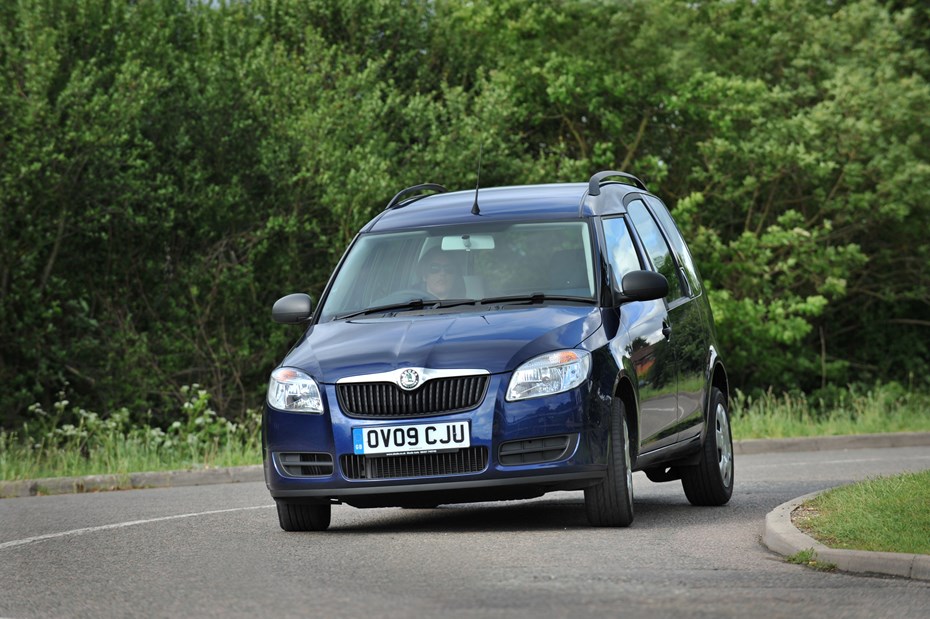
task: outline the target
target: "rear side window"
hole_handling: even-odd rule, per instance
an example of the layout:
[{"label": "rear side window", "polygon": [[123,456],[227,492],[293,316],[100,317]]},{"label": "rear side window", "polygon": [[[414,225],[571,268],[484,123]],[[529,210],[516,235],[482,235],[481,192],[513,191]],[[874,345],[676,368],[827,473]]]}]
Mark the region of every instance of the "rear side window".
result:
[{"label": "rear side window", "polygon": [[669,293],[665,300],[671,303],[685,296],[671,251],[657,224],[643,202],[634,199],[626,208],[643,244],[645,250],[655,269],[667,279],[669,288]]},{"label": "rear side window", "polygon": [[692,296],[698,296],[701,291],[699,274],[693,260],[689,249],[668,210],[660,200],[652,196],[645,197],[657,218],[665,230],[678,261],[684,271],[684,275],[690,287]]}]

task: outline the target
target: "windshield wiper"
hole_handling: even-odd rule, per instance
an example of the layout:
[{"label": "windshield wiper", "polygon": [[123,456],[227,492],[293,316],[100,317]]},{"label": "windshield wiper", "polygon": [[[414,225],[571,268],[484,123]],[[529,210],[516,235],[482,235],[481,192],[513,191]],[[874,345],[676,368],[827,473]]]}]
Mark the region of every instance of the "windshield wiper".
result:
[{"label": "windshield wiper", "polygon": [[428,302],[418,298],[403,302],[372,307],[352,312],[342,315],[335,316],[333,320],[343,320],[363,315],[379,313],[383,313],[395,310],[411,310],[422,309],[428,306],[432,307],[436,305],[437,301],[432,300]]},{"label": "windshield wiper", "polygon": [[343,320],[358,316],[400,310],[434,309],[447,308],[465,305],[474,305],[480,301],[468,298],[459,298],[457,299],[443,299],[445,300],[433,299],[428,300],[420,299],[413,299],[403,302],[372,307],[352,312],[342,315],[335,316],[333,320]]},{"label": "windshield wiper", "polygon": [[594,304],[595,300],[589,297],[565,295],[555,295],[538,292],[527,295],[514,295],[482,298],[478,303],[482,305],[504,303],[511,303],[518,304],[523,303],[527,304],[540,303],[544,301],[571,301]]},{"label": "windshield wiper", "polygon": [[540,293],[535,293],[528,295],[516,295],[489,297],[478,299],[471,299],[465,298],[440,300],[436,299],[426,300],[418,298],[403,302],[372,307],[335,316],[333,320],[344,320],[359,316],[403,310],[436,309],[470,305],[509,304],[532,304],[547,301],[570,301],[591,304],[595,303],[594,299],[587,297],[564,295],[555,295]]},{"label": "windshield wiper", "polygon": [[456,299],[448,299],[440,300],[435,303],[434,308],[444,308],[455,307],[465,305],[473,305],[479,303],[479,300],[468,298],[460,298]]}]

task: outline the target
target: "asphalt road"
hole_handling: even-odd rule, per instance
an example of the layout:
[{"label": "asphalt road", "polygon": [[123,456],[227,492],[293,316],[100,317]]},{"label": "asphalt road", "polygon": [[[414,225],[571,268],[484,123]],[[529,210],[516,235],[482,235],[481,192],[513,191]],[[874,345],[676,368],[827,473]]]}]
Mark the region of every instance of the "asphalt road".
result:
[{"label": "asphalt road", "polygon": [[652,485],[639,472],[634,476],[636,520],[630,529],[595,529],[586,525],[581,493],[555,493],[533,501],[450,506],[432,510],[334,508],[332,529],[325,533],[288,534],[280,531],[271,499],[261,482],[0,500],[0,617],[254,616],[295,617],[399,617],[422,616],[487,617],[807,617],[930,617],[930,582],[818,572],[787,563],[759,543],[765,514],[779,504],[806,493],[875,475],[930,468],[930,447],[905,448],[744,455],[736,457],[736,490],[730,505],[718,509],[689,507],[678,482]]}]

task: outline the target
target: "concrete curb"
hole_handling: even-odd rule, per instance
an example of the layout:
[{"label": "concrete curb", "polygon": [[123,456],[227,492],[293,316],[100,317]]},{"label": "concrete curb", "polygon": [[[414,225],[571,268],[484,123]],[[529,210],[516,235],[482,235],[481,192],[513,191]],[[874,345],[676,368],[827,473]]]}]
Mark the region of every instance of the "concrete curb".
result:
[{"label": "concrete curb", "polygon": [[791,521],[791,515],[800,505],[826,491],[819,491],[783,503],[767,514],[762,541],[772,551],[787,557],[792,556],[804,550],[813,550],[816,560],[820,563],[834,564],[839,570],[861,573],[888,575],[920,580],[930,581],[930,555],[922,555],[837,549],[829,548],[796,528]]},{"label": "concrete curb", "polygon": [[782,452],[817,451],[876,448],[890,448],[920,446],[930,446],[930,432],[910,432],[904,433],[870,434],[835,436],[770,439],[750,439],[734,442],[734,454],[752,454]]},{"label": "concrete curb", "polygon": [[263,481],[263,467],[259,465],[237,467],[137,473],[122,475],[100,475],[80,477],[66,477],[6,482],[0,482],[0,498],[15,498],[42,495],[49,495],[149,488],[155,488]]}]

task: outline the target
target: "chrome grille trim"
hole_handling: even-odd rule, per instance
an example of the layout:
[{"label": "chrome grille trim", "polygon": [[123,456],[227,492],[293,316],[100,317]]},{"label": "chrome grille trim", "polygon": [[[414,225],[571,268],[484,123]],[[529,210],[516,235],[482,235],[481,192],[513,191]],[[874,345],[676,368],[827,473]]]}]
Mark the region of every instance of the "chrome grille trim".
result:
[{"label": "chrome grille trim", "polygon": [[337,383],[336,389],[339,406],[342,412],[349,417],[378,419],[393,418],[413,418],[448,414],[476,408],[484,399],[489,384],[489,374],[480,375],[460,376],[432,379],[413,391],[406,391],[394,384],[387,382],[364,383],[356,382]]},{"label": "chrome grille trim", "polygon": [[489,376],[489,371],[482,369],[437,369],[417,367],[407,367],[385,372],[351,376],[338,379],[336,384],[365,383],[372,383],[385,382],[399,384],[401,374],[407,370],[415,370],[421,376],[424,383],[434,379],[471,376]]}]

